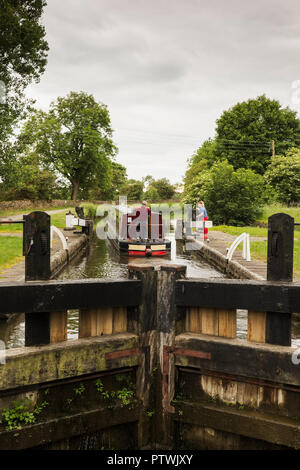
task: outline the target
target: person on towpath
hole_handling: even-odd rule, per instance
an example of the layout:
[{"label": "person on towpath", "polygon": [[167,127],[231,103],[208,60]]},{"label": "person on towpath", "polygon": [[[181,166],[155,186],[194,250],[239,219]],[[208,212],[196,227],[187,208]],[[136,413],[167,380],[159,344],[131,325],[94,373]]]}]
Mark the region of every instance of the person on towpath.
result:
[{"label": "person on towpath", "polygon": [[[200,200],[197,205],[196,210],[196,221],[203,221],[208,220],[208,217],[206,209],[203,201],[201,200]],[[205,240],[209,241],[208,236],[208,229],[206,228],[204,228],[204,240]]]}]

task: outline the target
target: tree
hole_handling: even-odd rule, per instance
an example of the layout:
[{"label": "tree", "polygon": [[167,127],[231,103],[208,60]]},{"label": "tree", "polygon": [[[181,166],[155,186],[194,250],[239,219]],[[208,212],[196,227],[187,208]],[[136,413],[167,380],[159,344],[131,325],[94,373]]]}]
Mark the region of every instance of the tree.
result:
[{"label": "tree", "polygon": [[37,199],[43,199],[47,200],[52,199],[54,193],[56,189],[56,175],[47,169],[43,168],[40,163],[38,155],[34,154],[30,154],[13,160],[13,165],[10,166],[4,174],[2,185],[2,197],[7,200],[16,199],[28,199],[32,200]]},{"label": "tree", "polygon": [[144,184],[142,181],[138,181],[133,179],[129,179],[126,184],[121,187],[119,193],[122,196],[127,196],[128,200],[134,200],[134,201],[143,199],[142,198],[144,189]]},{"label": "tree", "polygon": [[265,174],[265,181],[276,190],[278,200],[284,203],[291,204],[300,202],[300,149],[296,148],[292,148],[287,152],[286,156],[277,156],[273,157],[269,166]]},{"label": "tree", "polygon": [[95,182],[95,187],[90,190],[89,193],[90,198],[94,199],[107,200],[111,200],[115,198],[120,192],[120,188],[126,184],[127,178],[127,171],[125,167],[119,163],[112,161],[110,165],[109,171],[109,176],[106,187],[99,187],[97,179]]},{"label": "tree", "polygon": [[213,151],[217,160],[226,158],[235,168],[249,168],[260,174],[264,173],[271,159],[272,151],[272,140],[275,140],[276,150],[277,153],[285,153],[289,148],[297,145],[300,141],[300,122],[296,116],[296,112],[288,108],[282,108],[280,104],[277,100],[272,100],[263,95],[253,99],[238,103],[230,109],[224,112],[217,121],[216,134],[216,145]]},{"label": "tree", "polygon": [[43,11],[46,4],[46,0],[0,0],[0,120],[0,157],[6,155],[6,142],[13,131],[13,127],[17,120],[24,116],[25,104],[25,100],[23,92],[26,86],[33,81],[38,81],[40,75],[44,72],[47,61],[47,57],[48,45],[45,39],[45,29],[40,23]]},{"label": "tree", "polygon": [[236,172],[233,167],[226,161],[222,161],[214,164],[211,169],[203,171],[195,180],[184,200],[185,203],[190,203],[194,205],[200,200],[204,200],[209,216],[215,224],[238,225],[244,225],[251,224],[260,212],[265,201],[264,194],[264,181],[262,176],[255,174],[252,170],[246,169],[238,169]]},{"label": "tree", "polygon": [[148,189],[148,193],[152,188],[156,189],[158,194],[158,198],[161,200],[171,199],[175,192],[175,190],[173,186],[167,178],[160,178],[162,179],[154,180],[150,181]]},{"label": "tree", "polygon": [[111,173],[112,171],[112,187],[113,197],[117,194],[121,193],[120,192],[121,187],[126,183],[127,179],[127,172],[126,167],[125,167],[119,163],[115,162],[112,162]]},{"label": "tree", "polygon": [[215,153],[216,142],[213,140],[209,138],[209,139],[203,142],[203,143],[192,156],[188,161],[189,167],[191,167],[196,164],[203,161],[204,160],[206,161],[209,167],[211,167],[216,160]]},{"label": "tree", "polygon": [[150,199],[151,202],[157,202],[159,199],[159,195],[158,191],[155,187],[151,187],[147,192],[147,198]]},{"label": "tree", "polygon": [[56,102],[52,102],[48,113],[39,111],[33,114],[24,126],[20,139],[24,144],[33,148],[52,169],[58,172],[72,184],[72,199],[77,200],[80,187],[87,187],[95,184],[96,179],[99,186],[106,184],[109,177],[109,171],[112,157],[116,154],[117,149],[112,140],[112,130],[110,126],[110,119],[108,109],[104,104],[96,102],[93,96],[83,92],[72,92],[64,98],[59,97]]},{"label": "tree", "polygon": [[185,192],[188,191],[189,186],[193,183],[194,179],[203,171],[207,169],[208,169],[208,164],[206,159],[201,159],[201,160],[197,162],[192,164],[187,170],[184,179]]},{"label": "tree", "polygon": [[193,183],[194,179],[206,169],[210,168],[216,161],[216,157],[215,152],[216,144],[214,140],[210,139],[203,142],[203,143],[193,155],[188,160],[188,167],[184,179],[184,196],[188,193],[190,185]]}]

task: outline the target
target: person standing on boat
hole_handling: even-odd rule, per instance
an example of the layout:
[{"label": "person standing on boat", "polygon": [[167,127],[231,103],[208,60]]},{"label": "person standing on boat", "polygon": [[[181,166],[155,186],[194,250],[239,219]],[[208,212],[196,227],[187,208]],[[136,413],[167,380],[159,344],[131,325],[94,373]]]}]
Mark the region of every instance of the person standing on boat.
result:
[{"label": "person standing on boat", "polygon": [[142,203],[141,207],[136,210],[138,210],[140,214],[139,214],[140,234],[139,234],[141,239],[148,239],[148,215],[150,214],[151,210],[147,205],[147,201],[143,200]]}]

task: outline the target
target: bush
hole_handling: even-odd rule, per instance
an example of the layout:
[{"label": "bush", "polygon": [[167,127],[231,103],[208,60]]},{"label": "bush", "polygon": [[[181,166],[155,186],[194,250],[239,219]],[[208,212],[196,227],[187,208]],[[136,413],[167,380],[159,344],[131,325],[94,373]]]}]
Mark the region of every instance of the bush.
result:
[{"label": "bush", "polygon": [[264,183],[263,177],[255,173],[251,170],[241,168],[236,171],[226,160],[213,165],[211,169],[203,171],[197,178],[184,198],[184,202],[195,204],[201,199],[205,201],[205,205],[209,216],[215,224],[238,225],[248,225],[254,222],[256,218],[261,212],[263,206],[266,201]]},{"label": "bush", "polygon": [[152,187],[146,192],[145,197],[146,199],[150,199],[151,202],[157,202],[159,199],[159,194],[156,188]]},{"label": "bush", "polygon": [[83,204],[84,212],[85,217],[87,217],[91,219],[95,219],[96,217],[97,207],[98,207],[97,205],[89,204]]},{"label": "bush", "polygon": [[143,182],[136,181],[132,182],[129,181],[129,182],[120,188],[119,194],[122,196],[126,195],[129,201],[130,200],[135,200],[133,201],[141,200],[143,194],[144,186]]},{"label": "bush", "polygon": [[174,196],[175,190],[174,186],[173,186],[167,178],[162,178],[157,180],[153,180],[150,184],[148,191],[155,189],[157,190],[159,200],[166,200],[170,199]]},{"label": "bush", "polygon": [[267,169],[265,176],[265,181],[275,189],[277,193],[277,199],[283,203],[292,204],[300,202],[300,149],[296,148],[293,148],[288,151],[286,156],[278,156],[272,157],[271,163]]}]

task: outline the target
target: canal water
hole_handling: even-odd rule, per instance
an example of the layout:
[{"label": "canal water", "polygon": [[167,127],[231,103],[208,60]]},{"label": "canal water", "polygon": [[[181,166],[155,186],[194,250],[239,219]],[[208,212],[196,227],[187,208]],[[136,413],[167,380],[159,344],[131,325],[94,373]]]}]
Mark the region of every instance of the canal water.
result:
[{"label": "canal water", "polygon": [[[91,244],[87,247],[64,270],[58,277],[58,279],[65,279],[108,278],[114,279],[127,278],[127,267],[129,258],[123,255],[121,256],[116,252],[108,241],[100,240],[95,236]],[[136,258],[130,257],[130,262],[157,265],[169,263],[174,264],[187,265],[187,277],[192,278],[204,278],[209,279],[226,277],[191,252],[185,252],[182,242],[176,243],[173,233],[169,237],[172,241],[172,248],[171,253],[168,257],[146,258]],[[4,341],[6,348],[16,348],[24,346],[25,325],[24,320],[24,315],[18,315],[8,322],[4,321],[0,321],[0,340]],[[79,314],[77,310],[70,310],[68,313],[68,339],[76,339],[78,335]],[[240,338],[246,338],[247,334],[247,311],[242,310],[238,310],[237,321],[237,336]],[[293,346],[300,346],[300,321],[293,320]]]}]

